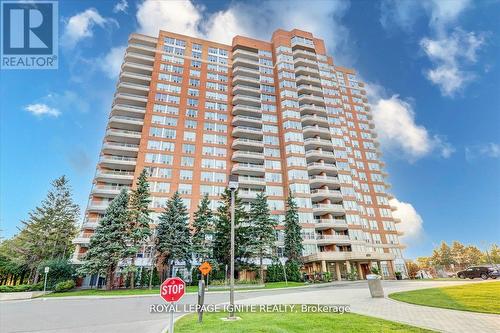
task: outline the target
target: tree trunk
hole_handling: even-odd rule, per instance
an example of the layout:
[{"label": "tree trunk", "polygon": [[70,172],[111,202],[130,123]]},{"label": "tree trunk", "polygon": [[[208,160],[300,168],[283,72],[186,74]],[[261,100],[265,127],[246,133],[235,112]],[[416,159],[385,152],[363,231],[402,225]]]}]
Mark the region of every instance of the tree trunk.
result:
[{"label": "tree trunk", "polygon": [[35,267],[35,275],[33,279],[33,284],[34,284],[38,283],[39,273],[37,269]]},{"label": "tree trunk", "polygon": [[133,255],[131,259],[131,267],[130,265],[131,271],[129,272],[130,276],[130,288],[133,289],[135,288],[135,255]]},{"label": "tree trunk", "polygon": [[263,258],[263,254],[261,251],[260,256],[260,284],[264,284],[264,273]]},{"label": "tree trunk", "polygon": [[114,274],[114,270],[112,266],[109,266],[106,273],[106,290],[111,290],[113,286]]}]

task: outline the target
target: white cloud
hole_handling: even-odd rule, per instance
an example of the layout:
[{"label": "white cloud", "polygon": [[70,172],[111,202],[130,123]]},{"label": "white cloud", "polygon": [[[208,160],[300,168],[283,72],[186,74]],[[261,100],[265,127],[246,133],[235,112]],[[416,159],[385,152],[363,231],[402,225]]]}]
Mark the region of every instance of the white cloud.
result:
[{"label": "white cloud", "polygon": [[401,219],[401,222],[396,225],[397,230],[403,232],[403,236],[401,236],[402,242],[408,244],[414,243],[420,239],[424,235],[423,221],[422,217],[418,213],[414,207],[409,203],[404,202],[400,201],[396,198],[394,198],[389,201],[391,206],[395,206],[397,210],[393,212],[393,217]]},{"label": "white cloud", "polygon": [[45,104],[39,103],[35,103],[37,104],[31,104],[27,105],[24,109],[29,112],[39,117],[47,115],[48,116],[58,117],[61,113],[60,111]]},{"label": "white cloud", "polygon": [[374,84],[367,84],[366,89],[371,102],[372,108],[373,119],[376,131],[379,135],[380,142],[384,150],[393,151],[400,153],[411,161],[414,161],[435,152],[439,153],[441,157],[446,158],[450,157],[455,150],[451,144],[447,142],[445,137],[437,134],[432,135],[424,126],[417,124],[415,117],[415,113],[412,106],[409,102],[402,99],[397,95],[393,95],[389,98],[384,98],[385,92],[381,86]]},{"label": "white cloud", "polygon": [[319,1],[315,2],[295,1],[282,2],[274,1],[263,1],[256,7],[254,3],[232,2],[226,9],[213,13],[208,13],[204,7],[195,5],[190,1],[177,1],[165,2],[150,0],[146,0],[138,6],[137,17],[140,33],[156,36],[160,29],[217,41],[223,43],[230,44],[234,36],[238,34],[254,38],[270,40],[272,32],[279,28],[286,29],[296,28],[308,31],[323,39],[331,51],[341,46],[348,39],[348,31],[340,22],[349,7],[348,1]]},{"label": "white cloud", "polygon": [[160,30],[166,30],[187,35],[196,36],[200,36],[199,24],[201,24],[203,8],[197,7],[190,1],[162,1],[146,0],[138,5],[138,9],[136,14],[139,27],[139,32],[148,35],[157,36]]},{"label": "white cloud", "polygon": [[89,8],[83,12],[76,14],[68,19],[62,37],[62,45],[68,48],[72,48],[80,41],[93,36],[93,30],[96,25],[102,28],[112,25],[119,25],[116,21],[110,18],[106,18],[100,15],[98,11],[94,8]]},{"label": "white cloud", "polygon": [[458,19],[460,15],[470,6],[471,0],[434,0],[412,1],[386,0],[381,1],[381,13],[380,22],[385,29],[389,30],[395,27],[399,27],[407,31],[411,30],[419,17],[424,14],[428,16],[429,22],[429,26],[440,33],[445,30]]},{"label": "white cloud", "polygon": [[426,76],[430,81],[439,86],[443,95],[448,96],[452,96],[457,92],[464,88],[466,84],[474,79],[475,73],[465,71],[461,69],[465,65],[477,62],[477,52],[484,43],[484,36],[475,34],[474,32],[467,33],[457,28],[453,33],[442,38],[438,39],[423,38],[420,43],[422,48],[435,67],[426,71]]},{"label": "white cloud", "polygon": [[419,45],[434,67],[424,71],[426,78],[440,89],[442,95],[450,97],[463,90],[467,84],[478,78],[476,74],[467,67],[477,62],[477,53],[485,43],[484,33],[466,32],[458,27],[458,21],[461,15],[471,7],[473,1],[467,0],[438,0],[416,1],[396,1],[386,0],[382,2],[380,23],[388,30],[395,26],[400,27],[404,30],[409,31],[421,14],[427,14],[428,22],[432,36],[421,38]]},{"label": "white cloud", "polygon": [[483,157],[496,158],[500,158],[500,144],[491,142],[489,143],[467,146],[465,149],[465,154],[466,160],[470,161],[477,158]]},{"label": "white cloud", "polygon": [[121,0],[117,2],[114,7],[113,10],[114,13],[122,12],[126,12],[128,8],[128,4],[127,0]]},{"label": "white cloud", "polygon": [[120,71],[126,47],[120,46],[122,47],[116,47],[111,49],[99,62],[100,69],[111,79],[113,79],[117,77]]}]

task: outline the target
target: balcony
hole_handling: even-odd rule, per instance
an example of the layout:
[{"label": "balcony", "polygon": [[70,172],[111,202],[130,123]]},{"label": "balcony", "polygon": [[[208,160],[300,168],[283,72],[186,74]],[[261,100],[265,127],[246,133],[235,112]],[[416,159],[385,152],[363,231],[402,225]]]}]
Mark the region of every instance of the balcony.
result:
[{"label": "balcony", "polygon": [[314,115],[316,114],[325,116],[326,117],[327,116],[327,112],[325,107],[316,105],[314,104],[302,104],[304,105],[300,105],[299,109],[300,109],[302,115],[310,115],[308,114]]},{"label": "balcony", "polygon": [[112,198],[119,194],[122,189],[130,190],[130,186],[126,186],[122,185],[121,186],[103,185],[96,185],[92,188],[91,193],[96,196],[101,197],[105,197]]},{"label": "balcony", "polygon": [[321,105],[325,105],[325,102],[323,96],[320,96],[312,94],[302,94],[298,96],[299,103],[305,104],[309,104],[314,103]]},{"label": "balcony", "polygon": [[104,154],[117,155],[131,156],[133,157],[137,156],[137,154],[139,150],[139,145],[135,144],[130,144],[118,142],[105,142],[102,147],[102,151]]},{"label": "balcony", "polygon": [[238,138],[244,138],[256,140],[261,139],[263,138],[263,134],[262,130],[257,128],[245,126],[237,126],[239,127],[234,127],[232,132],[232,136]]},{"label": "balcony", "polygon": [[261,95],[260,87],[255,87],[250,85],[242,84],[238,84],[233,87],[233,94],[240,94],[252,96],[254,97],[258,97],[260,101],[260,93]]},{"label": "balcony", "polygon": [[124,156],[104,155],[100,159],[99,163],[102,165],[100,166],[111,169],[132,170],[134,170],[136,165],[136,158],[128,157]]},{"label": "balcony", "polygon": [[151,75],[137,73],[126,71],[122,71],[119,76],[119,80],[122,81],[132,82],[149,86],[150,83],[152,78]]},{"label": "balcony", "polygon": [[238,197],[239,197],[244,200],[252,200],[256,199],[258,194],[262,192],[260,191],[256,191],[240,189],[238,191]]},{"label": "balcony", "polygon": [[318,75],[313,76],[305,74],[307,75],[296,75],[296,80],[297,84],[311,84],[315,83],[316,85],[321,86],[321,81]]},{"label": "balcony", "polygon": [[143,118],[145,114],[146,110],[146,108],[132,105],[120,104],[115,104],[112,106],[112,110],[111,114],[113,115],[120,116],[130,116],[130,115],[142,117]]},{"label": "balcony", "polygon": [[316,60],[317,58],[317,57],[316,53],[307,50],[301,49],[297,49],[293,50],[293,56],[297,57],[301,57],[309,59]]},{"label": "balcony", "polygon": [[340,191],[339,190],[319,189],[313,189],[315,190],[311,190],[311,200],[316,201],[314,202],[321,201],[322,201],[326,199],[329,199],[334,202],[338,202],[342,201],[342,195]]},{"label": "balcony", "polygon": [[317,241],[317,245],[324,245],[339,244],[343,244],[347,245],[351,243],[351,242],[348,235],[317,235],[316,239]]},{"label": "balcony", "polygon": [[319,72],[317,68],[314,68],[306,66],[296,66],[295,69],[296,76],[311,76],[319,79]]},{"label": "balcony", "polygon": [[98,181],[103,181],[124,184],[131,184],[134,178],[134,173],[131,171],[124,171],[106,170],[100,169],[96,171],[95,179]]},{"label": "balcony", "polygon": [[146,85],[144,84],[129,82],[120,81],[117,85],[117,92],[122,93],[136,94],[145,97],[147,97],[149,93],[149,84]]},{"label": "balcony", "polygon": [[237,163],[233,165],[232,172],[234,174],[241,175],[260,176],[264,176],[265,174],[265,169],[264,165],[260,165],[248,163]]},{"label": "balcony", "polygon": [[331,137],[330,131],[329,128],[325,127],[315,126],[305,126],[304,125],[303,130],[304,137],[311,137],[315,138],[317,136],[324,139],[330,139]]},{"label": "balcony", "polygon": [[308,138],[304,140],[304,145],[306,149],[319,149],[317,148],[333,149],[332,141],[328,140],[319,138]]},{"label": "balcony", "polygon": [[137,118],[125,116],[111,116],[109,119],[109,126],[116,129],[121,129],[135,131],[141,132],[144,122],[142,118]]},{"label": "balcony", "polygon": [[[327,186],[336,188],[340,188],[340,183],[338,177],[327,176],[319,175],[309,177],[311,189],[316,188],[323,186]],[[323,167],[323,169],[318,169],[322,172],[327,172],[330,170],[325,170],[325,168],[330,168],[334,171],[331,173],[337,174],[337,169],[335,165],[316,163],[310,163],[313,164],[318,165],[318,168],[321,168],[321,164]],[[311,166],[308,165],[308,171],[312,169],[315,165]]]},{"label": "balcony", "polygon": [[115,129],[111,128],[106,131],[105,138],[110,141],[115,141],[128,143],[139,144],[141,137],[142,133],[138,131],[134,131],[119,129]]},{"label": "balcony", "polygon": [[129,43],[127,49],[128,50],[143,54],[149,56],[151,56],[155,54],[157,50],[155,49],[157,48],[152,45],[157,43],[151,43],[151,45],[147,45],[142,43],[142,40],[141,42],[137,42],[129,41]]},{"label": "balcony", "polygon": [[238,180],[239,184],[244,185],[247,187],[255,187],[260,188],[265,186],[266,182],[265,178],[261,177],[249,176],[243,176],[239,175]]},{"label": "balcony", "polygon": [[342,204],[313,204],[313,214],[316,215],[321,215],[330,214],[336,216],[341,216],[345,215],[345,210]]},{"label": "balcony", "polygon": [[94,234],[92,233],[81,233],[76,237],[72,240],[73,245],[74,244],[89,244],[91,236]]},{"label": "balcony", "polygon": [[332,229],[340,231],[348,229],[348,225],[344,219],[317,219],[315,224],[315,229],[318,230],[325,230]]},{"label": "balcony", "polygon": [[117,92],[115,95],[115,103],[118,104],[123,104],[141,107],[145,107],[147,102],[147,96],[144,96],[135,94],[127,93],[123,93]]},{"label": "balcony", "polygon": [[234,76],[233,77],[232,85],[236,85],[240,84],[253,86],[256,88],[260,89],[260,77],[258,78],[241,74],[239,74]]},{"label": "balcony", "polygon": [[232,109],[232,114],[236,116],[236,115],[251,116],[260,118],[262,116],[262,112],[260,107],[245,105],[240,104],[238,105],[234,105]]},{"label": "balcony", "polygon": [[139,50],[133,50],[135,49],[129,47],[124,56],[125,60],[145,65],[153,65],[155,59],[154,54],[155,53],[151,53],[148,49],[148,53],[140,52],[136,52]]},{"label": "balcony", "polygon": [[256,70],[258,71],[259,69],[259,62],[245,57],[233,57],[233,66],[235,67],[239,67],[239,66]]},{"label": "balcony", "polygon": [[240,104],[247,105],[260,108],[261,104],[260,96],[259,98],[258,98],[251,96],[239,94],[234,94],[232,102],[235,106]]},{"label": "balcony", "polygon": [[82,228],[84,229],[88,229],[95,230],[99,224],[99,220],[97,219],[87,219],[89,220],[85,220],[82,224]]},{"label": "balcony", "polygon": [[245,151],[241,150],[243,151],[234,151],[232,155],[232,160],[233,162],[254,163],[263,163],[264,161],[264,154],[260,152]]},{"label": "balcony", "polygon": [[302,66],[306,66],[318,69],[318,63],[316,59],[310,59],[303,57],[296,57],[298,58],[294,58],[294,65],[297,67]]},{"label": "balcony", "polygon": [[254,52],[252,52],[242,49],[237,49],[232,52],[233,60],[237,57],[246,58],[255,61],[259,62],[259,57],[258,53]]},{"label": "balcony", "polygon": [[261,117],[256,117],[239,115],[232,118],[232,125],[235,126],[244,126],[248,125],[253,126],[260,128],[262,127],[262,121]]},{"label": "balcony", "polygon": [[106,210],[109,205],[107,202],[105,203],[89,203],[89,205],[87,207],[87,211],[90,212],[98,213],[102,214],[105,213]]},{"label": "balcony", "polygon": [[305,155],[308,162],[314,162],[318,160],[323,160],[321,161],[335,163],[336,159],[334,153],[330,151],[318,150],[308,150]]},{"label": "balcony", "polygon": [[241,75],[254,78],[255,79],[260,80],[260,73],[258,69],[254,69],[241,66],[238,66],[233,68],[233,75]]},{"label": "balcony", "polygon": [[241,150],[254,151],[261,152],[263,151],[263,147],[264,145],[262,141],[249,139],[239,138],[232,141],[232,148],[236,150]]},{"label": "balcony", "polygon": [[304,257],[303,259],[305,263],[323,261],[321,260],[330,261],[335,261],[358,260],[362,260],[366,261],[371,260],[383,261],[388,260],[394,260],[395,256],[391,253],[365,252],[336,251],[323,251],[325,252],[320,252]]}]

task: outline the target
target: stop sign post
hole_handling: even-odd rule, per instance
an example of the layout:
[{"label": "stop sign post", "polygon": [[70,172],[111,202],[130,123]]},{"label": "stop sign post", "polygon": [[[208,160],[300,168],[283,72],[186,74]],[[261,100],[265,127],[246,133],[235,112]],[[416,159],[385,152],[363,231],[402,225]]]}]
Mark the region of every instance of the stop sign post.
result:
[{"label": "stop sign post", "polygon": [[[166,280],[161,284],[160,289],[160,295],[165,301],[170,303],[174,303],[180,300],[184,296],[185,292],[185,282],[181,279],[177,277],[173,277],[175,278],[170,278]],[[174,332],[174,311],[171,311],[169,332],[172,333]]]}]

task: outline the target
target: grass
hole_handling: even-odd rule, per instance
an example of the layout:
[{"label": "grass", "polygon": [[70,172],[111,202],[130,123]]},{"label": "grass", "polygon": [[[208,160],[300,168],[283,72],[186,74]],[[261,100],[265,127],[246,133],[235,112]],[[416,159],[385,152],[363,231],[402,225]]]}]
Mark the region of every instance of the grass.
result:
[{"label": "grass", "polygon": [[341,332],[345,333],[352,332],[417,332],[421,333],[433,331],[381,319],[350,313],[339,314],[327,313],[296,313],[292,312],[280,313],[237,313],[241,320],[229,322],[220,319],[228,315],[219,311],[214,313],[205,313],[201,324],[197,322],[197,314],[191,314],[183,317],[176,322],[175,327],[175,333],[181,333],[185,332],[194,333],[200,332],[207,333],[216,332],[235,333],[248,332],[271,333],[297,333],[308,332],[322,333]]},{"label": "grass", "polygon": [[[146,295],[159,294],[159,288],[154,288],[150,290],[148,289],[125,289],[109,290],[111,291],[93,289],[77,290],[65,292],[57,293],[52,293],[45,296],[46,297],[55,297],[78,296],[118,296],[141,295]],[[244,285],[236,290],[247,290],[272,289],[294,287],[306,286],[306,284],[299,282],[288,282],[288,286],[284,282],[274,282],[270,283],[266,283],[264,288],[255,288],[251,285]],[[186,293],[196,293],[198,290],[198,286],[186,286]],[[211,291],[222,291],[228,289],[218,289]]]},{"label": "grass", "polygon": [[414,304],[443,308],[467,311],[487,313],[500,314],[500,281],[498,282],[493,282],[463,285],[447,287],[423,289],[411,291],[393,293],[388,296],[396,300]]}]

